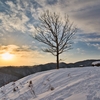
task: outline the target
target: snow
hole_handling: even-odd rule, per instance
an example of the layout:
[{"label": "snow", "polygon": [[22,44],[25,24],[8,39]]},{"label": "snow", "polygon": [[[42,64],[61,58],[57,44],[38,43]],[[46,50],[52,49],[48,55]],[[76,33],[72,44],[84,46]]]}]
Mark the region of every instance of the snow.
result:
[{"label": "snow", "polygon": [[80,94],[76,94],[71,96],[66,100],[87,100],[86,94],[82,93],[78,93]]},{"label": "snow", "polygon": [[100,61],[96,61],[91,64],[94,65],[100,64]]},{"label": "snow", "polygon": [[[35,74],[30,75],[19,80],[15,82],[12,82],[0,88],[0,100],[100,100],[100,67],[86,67],[82,68],[64,68],[57,70],[58,69],[48,71],[40,72],[39,72]],[[14,90],[15,89],[17,90]]]}]

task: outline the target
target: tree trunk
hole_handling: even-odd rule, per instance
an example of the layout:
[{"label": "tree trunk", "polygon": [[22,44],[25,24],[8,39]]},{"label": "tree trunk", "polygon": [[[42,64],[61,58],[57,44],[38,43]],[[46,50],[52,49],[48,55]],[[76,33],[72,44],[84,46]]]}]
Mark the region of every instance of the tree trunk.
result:
[{"label": "tree trunk", "polygon": [[57,51],[57,64],[56,69],[59,69],[59,48],[58,41],[58,37],[56,41],[57,45],[57,49],[56,47]]},{"label": "tree trunk", "polygon": [[59,54],[57,54],[57,64],[56,68],[59,69]]}]

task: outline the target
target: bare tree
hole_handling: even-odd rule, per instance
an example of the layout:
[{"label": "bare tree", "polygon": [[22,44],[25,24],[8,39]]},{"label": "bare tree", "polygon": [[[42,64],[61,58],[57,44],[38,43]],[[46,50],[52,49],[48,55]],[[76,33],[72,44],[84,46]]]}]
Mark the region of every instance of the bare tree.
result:
[{"label": "bare tree", "polygon": [[72,40],[73,35],[75,34],[77,29],[73,26],[73,23],[70,23],[69,18],[68,16],[65,16],[63,20],[62,17],[58,16],[60,15],[54,12],[55,13],[51,13],[51,12],[47,10],[47,11],[44,12],[39,18],[39,24],[36,28],[37,32],[34,37],[35,37],[36,40],[43,43],[47,45],[47,48],[43,49],[44,52],[48,52],[54,55],[55,57],[56,55],[57,63],[57,69],[59,69],[59,55],[67,50],[69,50],[71,48]]}]

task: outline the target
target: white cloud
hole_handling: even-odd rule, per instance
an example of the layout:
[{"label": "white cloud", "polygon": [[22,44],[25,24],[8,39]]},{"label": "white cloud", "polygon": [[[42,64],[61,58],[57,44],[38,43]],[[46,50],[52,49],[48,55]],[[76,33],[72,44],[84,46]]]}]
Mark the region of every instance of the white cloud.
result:
[{"label": "white cloud", "polygon": [[[82,30],[84,30],[86,32],[100,32],[99,24],[100,22],[99,15],[100,17],[99,9],[100,11],[99,3],[100,5],[100,0],[73,0],[75,1],[67,0],[57,0],[56,3],[52,4],[48,4],[49,0],[40,0],[34,1],[36,0],[30,1],[32,0],[26,0],[22,1],[20,0],[16,0],[16,4],[11,1],[6,1],[6,4],[9,5],[10,8],[8,10],[6,6],[6,8],[10,15],[8,15],[4,13],[1,12],[0,15],[1,16],[0,18],[2,21],[2,25],[4,25],[0,29],[4,29],[8,31],[8,30],[10,31],[14,29],[24,32],[28,31],[27,25],[28,26],[31,28],[30,31],[31,33],[33,29],[34,28],[33,23],[26,23],[30,20],[30,16],[32,21],[34,19],[32,18],[33,16],[36,20],[38,17],[38,16],[43,10],[48,9],[52,11],[59,12],[63,15],[66,13],[69,14],[70,17],[78,27],[79,28]],[[28,16],[27,13],[28,11],[31,15]],[[98,18],[94,18],[97,16],[98,16]],[[98,13],[95,13],[96,12]]]},{"label": "white cloud", "polygon": [[32,24],[28,24],[29,32],[33,33],[34,31],[35,33],[35,28]]},{"label": "white cloud", "polygon": [[82,54],[82,55],[86,53],[85,52],[83,49],[79,48],[75,49],[77,50],[77,53]]},{"label": "white cloud", "polygon": [[[95,15],[91,15],[92,11],[94,12],[94,10],[97,6],[97,8],[100,6],[99,3],[100,5],[100,0],[73,0],[75,1],[67,0],[61,0],[63,1],[58,0],[58,2],[54,4],[51,5],[47,4],[47,1],[49,0],[36,0],[38,1],[33,0],[34,2],[40,4],[38,5],[42,6],[42,8],[38,7],[36,10],[35,7],[36,4],[31,4],[34,3],[30,0],[26,0],[22,1],[21,0],[17,0],[17,3],[15,4],[11,1],[7,1],[6,4],[10,6],[10,11],[14,12],[14,14],[16,14],[11,16],[12,21],[11,26],[15,26],[13,27],[16,28],[20,30],[25,31],[26,26],[25,28],[24,24],[29,20],[28,17],[26,15],[26,11],[30,11],[33,17],[37,18],[37,14],[42,13],[40,12],[44,9],[50,9],[52,11],[56,11],[62,13],[60,14],[68,13],[72,19],[78,26],[80,28],[83,30],[92,31],[92,32],[95,31],[99,31],[98,24],[99,26],[99,19],[96,19],[92,20]],[[21,16],[22,16],[22,20],[15,16],[18,14]],[[17,20],[18,21],[17,23],[13,20]],[[90,11],[90,17],[88,14]],[[15,23],[16,23],[16,25],[12,24]],[[96,10],[100,10],[100,9],[98,9]],[[9,19],[8,16],[7,18]],[[96,15],[97,17],[97,14]],[[99,15],[100,17],[100,14]],[[87,16],[84,16],[85,15]],[[82,17],[83,16],[85,17]],[[10,21],[11,23],[11,20]]]},{"label": "white cloud", "polygon": [[100,44],[96,43],[87,43],[88,46],[91,46],[97,48],[99,51],[100,49]]},{"label": "white cloud", "polygon": [[83,37],[83,38],[78,39],[78,41],[87,42],[100,42],[100,38],[87,38]]},{"label": "white cloud", "polygon": [[[27,25],[28,27],[28,22],[30,19],[30,17],[28,17],[26,9],[29,10],[31,9],[29,8],[31,7],[27,4],[29,4],[27,0],[27,3],[26,1],[22,2],[24,6],[24,9],[22,6],[19,1],[21,0],[18,0],[17,4],[15,4],[11,1],[6,1],[6,4],[9,5],[10,8],[6,8],[6,7],[4,8],[8,10],[6,11],[9,13],[1,12],[0,13],[0,21],[1,19],[0,27],[1,31],[6,32],[14,32],[15,30],[18,31],[22,31],[20,32],[24,33],[28,31]],[[29,27],[33,29],[34,25],[33,27]],[[32,9],[33,9],[35,8],[31,8]]]}]

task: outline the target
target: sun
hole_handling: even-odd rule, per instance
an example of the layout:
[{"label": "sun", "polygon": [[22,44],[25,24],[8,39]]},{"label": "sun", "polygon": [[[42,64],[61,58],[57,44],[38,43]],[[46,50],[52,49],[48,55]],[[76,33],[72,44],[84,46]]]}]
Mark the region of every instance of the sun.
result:
[{"label": "sun", "polygon": [[14,55],[8,52],[6,52],[1,55],[1,56],[3,60],[12,60],[14,57]]}]

